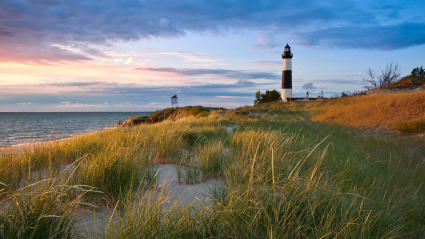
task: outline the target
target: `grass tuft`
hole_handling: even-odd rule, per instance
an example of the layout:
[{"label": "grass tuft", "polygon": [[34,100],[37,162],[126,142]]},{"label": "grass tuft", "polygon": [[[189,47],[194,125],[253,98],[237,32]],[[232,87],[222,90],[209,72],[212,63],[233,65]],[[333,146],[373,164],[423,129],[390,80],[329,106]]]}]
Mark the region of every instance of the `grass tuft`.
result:
[{"label": "grass tuft", "polygon": [[198,153],[199,159],[199,167],[202,173],[204,179],[212,177],[218,177],[222,175],[222,171],[228,162],[228,160],[223,144],[219,141],[217,142],[212,142],[208,144],[201,146]]}]

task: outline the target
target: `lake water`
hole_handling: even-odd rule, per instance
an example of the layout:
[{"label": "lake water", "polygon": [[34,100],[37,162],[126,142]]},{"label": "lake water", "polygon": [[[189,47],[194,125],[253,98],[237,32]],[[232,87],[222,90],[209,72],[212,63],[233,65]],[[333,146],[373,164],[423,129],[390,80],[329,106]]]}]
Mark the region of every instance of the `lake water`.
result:
[{"label": "lake water", "polygon": [[36,112],[32,113],[16,113],[8,112],[6,113],[0,112],[0,147],[30,143],[42,140],[48,140],[62,138],[88,131],[101,129],[111,127],[120,121],[122,121],[129,117],[150,115],[150,112],[68,112],[42,113]]}]

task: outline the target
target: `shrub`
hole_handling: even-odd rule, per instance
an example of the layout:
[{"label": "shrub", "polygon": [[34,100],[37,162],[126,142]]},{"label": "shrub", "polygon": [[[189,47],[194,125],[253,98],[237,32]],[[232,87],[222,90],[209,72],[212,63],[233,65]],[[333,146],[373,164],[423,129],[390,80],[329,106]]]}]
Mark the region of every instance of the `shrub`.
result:
[{"label": "shrub", "polygon": [[412,70],[411,73],[412,76],[423,77],[425,77],[425,69],[421,66],[422,67],[417,67]]},{"label": "shrub", "polygon": [[272,102],[280,101],[281,99],[280,93],[275,90],[269,91],[267,90],[265,94],[261,94],[260,91],[257,91],[256,94],[256,98],[254,102],[254,104],[256,104]]}]

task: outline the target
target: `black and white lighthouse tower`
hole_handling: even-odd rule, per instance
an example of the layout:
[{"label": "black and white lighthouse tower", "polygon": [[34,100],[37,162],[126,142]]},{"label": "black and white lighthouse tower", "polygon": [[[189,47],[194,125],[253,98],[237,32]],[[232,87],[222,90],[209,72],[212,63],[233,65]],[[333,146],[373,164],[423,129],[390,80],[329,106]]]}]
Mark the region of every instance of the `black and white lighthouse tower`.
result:
[{"label": "black and white lighthouse tower", "polygon": [[292,59],[293,55],[291,52],[290,47],[287,43],[282,54],[283,62],[282,77],[281,94],[281,98],[283,102],[286,102],[292,99]]}]

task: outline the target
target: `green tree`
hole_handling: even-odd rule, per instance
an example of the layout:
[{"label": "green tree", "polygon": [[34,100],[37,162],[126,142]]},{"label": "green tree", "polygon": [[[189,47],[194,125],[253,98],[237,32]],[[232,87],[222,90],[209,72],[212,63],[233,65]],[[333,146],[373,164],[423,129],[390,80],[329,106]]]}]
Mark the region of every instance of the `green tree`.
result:
[{"label": "green tree", "polygon": [[258,104],[261,103],[261,93],[259,89],[256,93],[255,100],[254,99],[254,104]]},{"label": "green tree", "polygon": [[417,67],[415,68],[411,71],[411,75],[418,77],[425,77],[425,69],[421,66],[422,67]]},{"label": "green tree", "polygon": [[281,101],[281,98],[279,92],[275,90],[269,91],[267,90],[265,94],[261,94],[260,91],[257,91],[256,93],[256,97],[254,103],[255,104],[271,102]]}]

